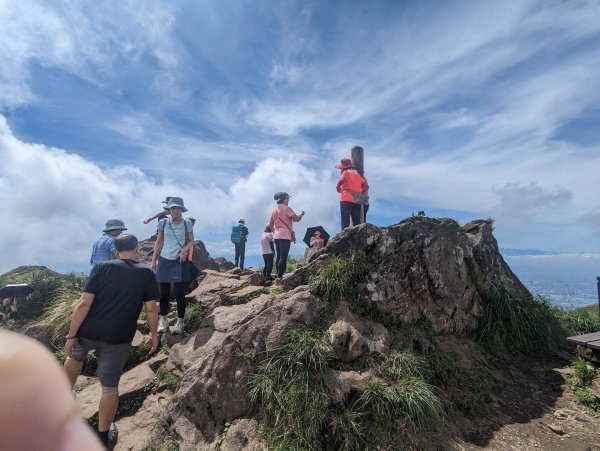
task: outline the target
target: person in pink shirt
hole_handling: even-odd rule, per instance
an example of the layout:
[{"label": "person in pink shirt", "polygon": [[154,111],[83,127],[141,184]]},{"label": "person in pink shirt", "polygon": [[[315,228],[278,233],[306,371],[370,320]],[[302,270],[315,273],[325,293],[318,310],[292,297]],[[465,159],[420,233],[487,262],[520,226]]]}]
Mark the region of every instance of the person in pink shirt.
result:
[{"label": "person in pink shirt", "polygon": [[261,240],[262,254],[264,262],[263,275],[265,279],[271,279],[271,273],[273,268],[275,248],[274,247],[274,241],[273,231],[269,225],[267,225],[264,232],[261,236]]},{"label": "person in pink shirt", "polygon": [[277,202],[277,206],[272,212],[269,226],[274,232],[274,237],[276,252],[276,263],[277,277],[275,280],[275,285],[280,285],[287,265],[287,260],[292,241],[295,241],[295,235],[293,231],[293,222],[300,222],[305,213],[303,210],[298,216],[288,205],[290,196],[284,192],[279,192],[274,195],[274,198]]}]

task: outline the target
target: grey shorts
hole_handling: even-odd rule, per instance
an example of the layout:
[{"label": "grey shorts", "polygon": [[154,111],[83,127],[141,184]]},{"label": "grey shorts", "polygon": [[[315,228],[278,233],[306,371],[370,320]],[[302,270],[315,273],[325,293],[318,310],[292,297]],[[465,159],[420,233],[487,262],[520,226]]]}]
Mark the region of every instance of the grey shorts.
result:
[{"label": "grey shorts", "polygon": [[98,363],[97,370],[97,375],[102,385],[106,387],[118,387],[119,381],[129,354],[131,343],[117,344],[110,344],[94,340],[89,340],[78,336],[80,347],[74,347],[72,353],[73,359],[80,362],[85,360],[89,351],[95,349]]}]

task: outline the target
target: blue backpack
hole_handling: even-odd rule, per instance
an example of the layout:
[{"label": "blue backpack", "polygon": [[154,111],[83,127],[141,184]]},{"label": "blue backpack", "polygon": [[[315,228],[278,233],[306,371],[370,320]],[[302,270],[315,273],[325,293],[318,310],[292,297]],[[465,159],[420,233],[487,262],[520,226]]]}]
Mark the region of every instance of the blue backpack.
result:
[{"label": "blue backpack", "polygon": [[240,224],[232,226],[231,238],[231,242],[235,244],[239,244],[242,241],[241,226]]}]

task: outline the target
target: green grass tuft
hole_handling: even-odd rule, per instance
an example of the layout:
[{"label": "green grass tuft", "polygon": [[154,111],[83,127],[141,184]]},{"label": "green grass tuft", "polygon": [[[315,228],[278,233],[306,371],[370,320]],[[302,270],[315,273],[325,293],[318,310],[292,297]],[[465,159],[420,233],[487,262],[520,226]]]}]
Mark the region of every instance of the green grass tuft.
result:
[{"label": "green grass tuft", "polygon": [[286,269],[285,272],[288,273],[295,271],[303,261],[303,259],[301,258],[297,258],[289,256],[288,257],[286,265]]},{"label": "green grass tuft", "polygon": [[356,410],[350,409],[334,412],[330,415],[329,426],[331,434],[331,444],[338,450],[342,450],[346,451],[367,449],[366,442],[367,431],[364,425],[365,418],[365,414]]},{"label": "green grass tuft", "polygon": [[13,319],[6,319],[8,320],[1,321],[0,324],[0,328],[3,328],[10,331],[19,333],[23,333],[23,326],[21,322]]},{"label": "green grass tuft", "polygon": [[388,382],[378,378],[374,378],[368,381],[357,403],[357,409],[373,418],[378,431],[383,434],[390,433],[395,434],[405,426],[418,427],[429,426],[439,424],[443,417],[443,411],[441,402],[432,389],[422,378],[409,376],[401,378],[394,382]]},{"label": "green grass tuft", "polygon": [[564,344],[566,336],[564,329],[555,314],[555,309],[546,299],[540,298],[531,300],[523,299],[516,299],[501,291],[496,291],[484,297],[483,313],[477,333],[477,337],[487,351],[496,357],[505,358],[509,355],[520,353],[550,353],[559,350]]},{"label": "green grass tuft", "polygon": [[423,377],[425,366],[425,362],[423,358],[418,356],[411,351],[407,350],[401,351],[392,351],[379,365],[376,372],[381,376],[388,379],[396,381],[406,377]]},{"label": "green grass tuft", "polygon": [[573,310],[567,310],[556,307],[554,307],[554,314],[558,319],[564,329],[567,336],[572,336],[585,334],[600,331],[600,317],[597,312],[598,308],[596,305],[596,310],[585,308]]},{"label": "green grass tuft", "polygon": [[156,374],[159,382],[164,383],[167,389],[175,393],[179,388],[181,383],[181,378],[177,374],[173,373],[167,369],[165,365],[161,365],[158,369]]},{"label": "green grass tuft", "polygon": [[189,334],[193,333],[199,329],[203,319],[205,318],[208,313],[208,309],[200,304],[198,303],[192,303],[187,306],[186,310],[185,319],[185,332]]},{"label": "green grass tuft", "polygon": [[334,305],[340,301],[354,297],[356,286],[365,279],[371,269],[364,251],[354,251],[346,255],[337,255],[333,256],[318,266],[315,272],[311,277],[309,283],[311,291],[322,300]]},{"label": "green grass tuft", "polygon": [[573,370],[573,375],[576,379],[576,385],[582,387],[589,386],[593,379],[595,374],[595,370],[591,367],[588,364],[583,358],[578,358],[570,365]]},{"label": "green grass tuft", "polygon": [[267,426],[267,439],[277,445],[299,449],[312,449],[319,448],[321,429],[327,417],[330,400],[324,391],[322,377],[332,353],[323,332],[303,328],[288,330],[280,339],[254,372],[247,377],[250,399],[260,407],[260,417]]},{"label": "green grass tuft", "polygon": [[596,412],[600,412],[600,398],[588,388],[576,388],[574,392],[575,396],[580,403],[588,407]]}]

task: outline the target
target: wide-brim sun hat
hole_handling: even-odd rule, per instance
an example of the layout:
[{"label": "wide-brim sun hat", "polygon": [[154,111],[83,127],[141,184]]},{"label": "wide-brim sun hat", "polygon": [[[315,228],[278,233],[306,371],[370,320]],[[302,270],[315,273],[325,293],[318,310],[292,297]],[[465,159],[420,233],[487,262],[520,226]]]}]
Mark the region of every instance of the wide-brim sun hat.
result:
[{"label": "wide-brim sun hat", "polygon": [[168,209],[170,209],[174,207],[178,207],[182,209],[183,212],[189,211],[185,208],[184,204],[183,199],[179,197],[171,197],[166,207]]},{"label": "wide-brim sun hat", "polygon": [[342,158],[339,164],[335,165],[335,168],[344,170],[345,169],[357,169],[352,163],[351,159],[349,158]]},{"label": "wide-brim sun hat", "polygon": [[104,231],[102,232],[108,232],[114,230],[122,230],[120,231],[128,230],[125,226],[124,222],[120,219],[110,219],[106,222]]},{"label": "wide-brim sun hat", "polygon": [[[164,204],[168,204],[170,199],[171,199],[172,196],[166,196],[165,200],[161,202]],[[162,207],[165,208],[163,209],[168,210],[168,208],[166,205]]]}]

